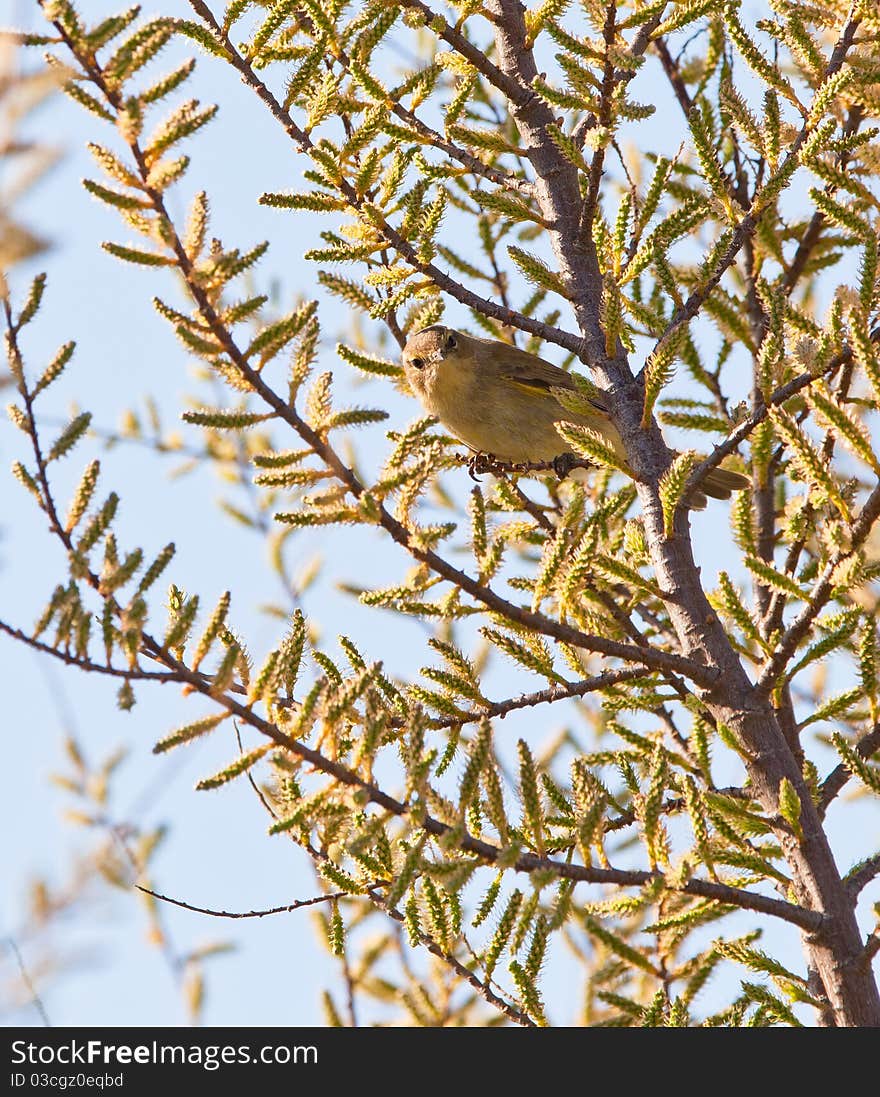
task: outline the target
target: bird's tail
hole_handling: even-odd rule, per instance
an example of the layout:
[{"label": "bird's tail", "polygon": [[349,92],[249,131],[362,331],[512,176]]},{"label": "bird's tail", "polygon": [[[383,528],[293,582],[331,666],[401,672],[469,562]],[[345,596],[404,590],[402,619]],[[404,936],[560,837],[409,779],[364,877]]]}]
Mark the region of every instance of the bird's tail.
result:
[{"label": "bird's tail", "polygon": [[[699,491],[692,493],[688,507],[694,510],[704,510],[707,504],[707,496],[722,500],[730,499],[732,492],[749,487],[751,482],[747,477],[737,472],[721,467],[711,469],[702,480]],[[622,442],[616,433],[612,436],[605,428],[602,432],[608,442],[610,441],[617,455],[623,459],[621,468],[632,478],[633,474],[625,460],[625,452]],[[574,475],[581,470],[575,470]]]},{"label": "bird's tail", "polygon": [[693,510],[704,510],[707,504],[707,496],[721,500],[729,499],[734,491],[738,491],[750,486],[750,480],[745,476],[737,472],[716,466],[702,480],[699,491],[694,492],[691,496],[688,507]]},{"label": "bird's tail", "polygon": [[704,510],[707,504],[707,496],[717,499],[729,499],[732,492],[744,489],[750,485],[748,478],[741,474],[733,471],[721,468],[713,468],[702,481],[700,490],[692,494],[689,505],[691,510]]},{"label": "bird's tail", "polygon": [[747,477],[737,472],[718,467],[711,470],[703,480],[701,486],[702,490],[705,494],[717,499],[729,499],[733,491],[741,490],[750,486],[750,482]]}]

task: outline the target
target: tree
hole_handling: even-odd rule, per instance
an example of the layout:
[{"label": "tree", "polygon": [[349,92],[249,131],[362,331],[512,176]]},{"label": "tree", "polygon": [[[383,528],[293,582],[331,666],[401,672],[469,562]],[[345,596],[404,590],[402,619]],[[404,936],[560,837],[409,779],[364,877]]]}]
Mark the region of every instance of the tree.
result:
[{"label": "tree", "polygon": [[[585,1021],[598,1025],[797,1024],[804,1003],[823,1026],[880,1026],[880,998],[871,968],[880,936],[858,925],[856,902],[880,869],[875,851],[846,872],[828,837],[826,813],[846,785],[878,795],[877,562],[869,547],[880,517],[877,131],[864,125],[878,104],[878,18],[870,3],[777,4],[755,26],[728,0],[667,3],[465,0],[453,4],[235,0],[221,18],[202,0],[190,0],[191,19],[168,15],[138,23],[135,9],[92,27],[64,0],[41,0],[50,62],[72,68],[66,91],[95,116],[97,177],[84,183],[141,241],[103,245],[121,261],[179,276],[186,303],[154,302],[226,400],[182,412],[207,438],[203,459],[220,461],[229,437],[282,530],[368,528],[410,556],[411,568],[385,588],[354,591],[368,607],[422,620],[436,657],[416,681],[403,680],[382,650],[361,651],[343,636],[344,665],[317,647],[309,620],[293,611],[276,646],[255,662],[233,621],[230,592],[211,608],[172,584],[164,620],[159,585],[172,572],[173,546],[151,559],[113,532],[118,496],[101,496],[99,463],[90,462],[65,509],[53,489],[53,468],[90,430],[84,410],[49,444],[39,424],[39,397],[69,363],[69,343],[39,376],[27,366],[27,330],[37,314],[45,280],[6,310],[10,369],[19,395],[10,413],[26,444],[13,472],[44,512],[70,563],[32,633],[4,621],[1,629],[46,655],[120,682],[119,706],[129,708],[142,681],[176,685],[205,703],[155,745],[168,752],[232,722],[257,738],[201,789],[250,779],[272,818],[270,832],[287,834],[319,868],[329,949],[346,956],[347,930],[369,917],[405,927],[411,949],[438,960],[430,974],[371,977],[377,955],[363,957],[351,993],[380,995],[396,985],[417,1022],[545,1024],[541,968],[550,943],[584,934]],[[389,436],[384,467],[369,477],[338,442],[344,428],[376,430],[386,410],[336,404],[332,372],[315,372],[322,345],[317,285],[356,314],[336,372],[369,374],[379,395],[402,383],[395,347],[457,302],[480,331],[573,364],[610,395],[633,480],[591,432],[564,426],[566,442],[594,470],[587,485],[493,463],[491,480],[469,485],[459,445],[424,417]],[[185,36],[219,61],[209,76],[241,79],[302,163],[307,189],[261,196],[281,216],[321,215],[323,245],[305,253],[316,277],[296,271],[297,307],[279,316],[252,283],[266,245],[245,249],[209,239],[209,196],[196,193],[185,225],[173,219],[168,194],[186,188],[185,141],[214,118],[215,108],[181,97],[192,61],[157,79],[142,72],[171,40]],[[709,472],[729,457],[752,481],[728,506],[740,569],[708,575],[695,562],[688,503]],[[531,710],[538,731],[562,708],[575,728],[538,756],[534,734],[523,735],[508,768],[498,723],[508,712]],[[667,78],[688,133],[680,148],[633,96],[652,65]],[[702,1017],[694,1000],[714,970],[729,960],[753,972],[722,1007]],[[801,933],[804,963],[796,972],[754,945],[762,926],[778,919]],[[490,701],[483,678],[502,656],[519,668],[510,696]],[[707,940],[703,929],[745,910],[751,931]],[[832,695],[816,666],[830,659],[846,688]],[[696,448],[674,454],[660,428],[679,429]],[[687,377],[670,397],[676,361]],[[402,74],[392,48],[411,50]],[[823,771],[829,739],[839,757]]]}]

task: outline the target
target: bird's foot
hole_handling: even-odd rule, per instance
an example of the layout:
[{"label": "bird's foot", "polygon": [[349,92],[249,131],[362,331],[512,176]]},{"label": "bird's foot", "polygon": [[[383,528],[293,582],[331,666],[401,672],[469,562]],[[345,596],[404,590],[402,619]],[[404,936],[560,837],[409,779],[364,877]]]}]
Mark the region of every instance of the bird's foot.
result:
[{"label": "bird's foot", "polygon": [[469,475],[473,480],[477,481],[480,475],[493,472],[497,468],[498,462],[496,456],[480,451],[473,452],[467,462],[468,471]]},{"label": "bird's foot", "polygon": [[572,452],[565,452],[555,457],[551,462],[553,470],[556,474],[560,481],[565,479],[579,463],[578,459]]}]

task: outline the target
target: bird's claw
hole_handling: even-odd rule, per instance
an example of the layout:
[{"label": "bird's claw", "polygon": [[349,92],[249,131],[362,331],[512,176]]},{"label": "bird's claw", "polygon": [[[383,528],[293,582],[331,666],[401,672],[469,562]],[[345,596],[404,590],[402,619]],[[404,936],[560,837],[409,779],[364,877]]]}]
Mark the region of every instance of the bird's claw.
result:
[{"label": "bird's claw", "polygon": [[481,451],[473,452],[467,462],[469,476],[476,482],[480,475],[491,472],[497,467],[497,460],[493,455],[487,454]]},{"label": "bird's claw", "polygon": [[556,456],[551,462],[553,470],[560,481],[565,479],[571,472],[577,463],[577,459],[575,455],[570,452],[565,452]]},{"label": "bird's claw", "polygon": [[586,467],[581,459],[571,452],[564,452],[548,462],[515,462],[501,461],[494,455],[479,451],[471,453],[467,461],[467,466],[470,477],[476,481],[481,474],[489,474],[504,475],[505,473],[524,474],[552,469],[561,482],[577,467]]}]

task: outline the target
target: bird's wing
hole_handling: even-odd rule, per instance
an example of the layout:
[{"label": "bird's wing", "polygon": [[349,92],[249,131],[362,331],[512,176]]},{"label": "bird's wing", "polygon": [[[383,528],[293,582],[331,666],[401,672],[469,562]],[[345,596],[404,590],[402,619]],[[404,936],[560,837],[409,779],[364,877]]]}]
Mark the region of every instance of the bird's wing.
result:
[{"label": "bird's wing", "polygon": [[[575,392],[580,391],[572,376],[564,370],[534,355],[515,347],[505,348],[504,365],[501,375],[515,384],[531,392],[543,392],[549,395],[552,388],[560,388]],[[592,406],[606,415],[610,415],[610,406],[602,394],[598,391],[583,394]]]}]

